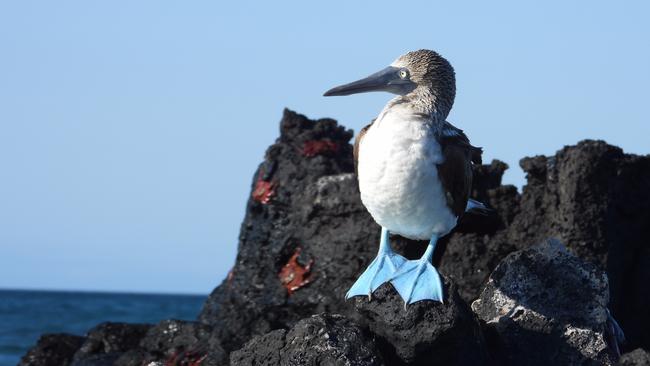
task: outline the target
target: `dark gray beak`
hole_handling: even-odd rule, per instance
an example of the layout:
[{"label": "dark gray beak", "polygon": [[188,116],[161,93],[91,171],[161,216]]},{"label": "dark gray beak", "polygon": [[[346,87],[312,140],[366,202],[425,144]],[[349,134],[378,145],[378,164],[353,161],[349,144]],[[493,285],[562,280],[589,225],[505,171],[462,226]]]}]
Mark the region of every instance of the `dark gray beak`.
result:
[{"label": "dark gray beak", "polygon": [[324,93],[324,96],[341,96],[360,93],[378,91],[384,91],[402,95],[407,94],[417,86],[407,78],[405,79],[400,78],[400,68],[390,66],[361,80],[338,86],[333,88]]}]

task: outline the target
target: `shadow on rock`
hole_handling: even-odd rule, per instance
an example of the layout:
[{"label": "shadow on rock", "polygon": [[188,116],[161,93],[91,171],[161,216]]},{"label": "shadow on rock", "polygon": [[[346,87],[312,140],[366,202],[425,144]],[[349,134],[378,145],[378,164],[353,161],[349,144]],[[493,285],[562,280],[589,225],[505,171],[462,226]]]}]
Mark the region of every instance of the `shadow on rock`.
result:
[{"label": "shadow on rock", "polygon": [[479,324],[469,307],[459,296],[455,285],[445,282],[445,302],[422,301],[411,304],[405,308],[403,300],[390,284],[384,284],[373,294],[372,301],[360,296],[354,298],[355,307],[362,317],[362,321],[380,340],[382,353],[390,365],[483,365],[488,364],[487,352]]}]

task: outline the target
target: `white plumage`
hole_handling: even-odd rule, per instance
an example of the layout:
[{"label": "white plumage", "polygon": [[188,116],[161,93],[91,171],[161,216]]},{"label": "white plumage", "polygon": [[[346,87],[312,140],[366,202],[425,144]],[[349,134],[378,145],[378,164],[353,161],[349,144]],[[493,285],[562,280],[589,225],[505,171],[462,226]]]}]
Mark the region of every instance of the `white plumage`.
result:
[{"label": "white plumage", "polygon": [[438,176],[436,165],[441,163],[443,158],[440,147],[433,135],[438,128],[437,122],[415,113],[406,106],[390,103],[367,131],[359,146],[358,177],[362,201],[376,222],[391,232],[411,239],[428,240],[435,234],[439,237],[448,233],[456,224],[457,218],[446,205],[446,196]]}]

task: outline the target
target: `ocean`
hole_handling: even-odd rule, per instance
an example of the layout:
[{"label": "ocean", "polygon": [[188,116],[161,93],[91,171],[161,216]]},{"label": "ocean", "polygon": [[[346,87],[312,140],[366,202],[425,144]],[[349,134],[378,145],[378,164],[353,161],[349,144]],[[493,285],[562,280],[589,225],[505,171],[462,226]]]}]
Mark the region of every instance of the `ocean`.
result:
[{"label": "ocean", "polygon": [[91,328],[99,323],[107,321],[122,322],[155,323],[168,318],[187,320],[195,320],[207,295],[174,295],[74,292],[0,290],[0,366],[15,366],[21,357],[37,340],[42,333],[57,333],[62,332],[83,335]]}]

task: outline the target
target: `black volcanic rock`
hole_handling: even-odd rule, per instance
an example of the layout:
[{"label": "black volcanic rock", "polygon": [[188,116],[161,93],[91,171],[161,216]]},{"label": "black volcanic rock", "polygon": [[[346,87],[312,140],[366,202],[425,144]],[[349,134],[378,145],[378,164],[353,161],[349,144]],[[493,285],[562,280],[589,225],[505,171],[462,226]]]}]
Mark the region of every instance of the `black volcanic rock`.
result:
[{"label": "black volcanic rock", "polygon": [[211,328],[202,324],[177,320],[165,320],[150,329],[140,343],[141,347],[150,352],[164,352],[171,349],[188,348],[193,346],[203,339],[208,338],[211,331]]},{"label": "black volcanic rock", "polygon": [[541,244],[510,254],[495,269],[480,297],[472,304],[472,308],[486,324],[495,339],[491,342],[499,364],[518,365],[547,365],[551,364],[566,365],[612,365],[617,357],[607,343],[607,329],[609,293],[605,274],[592,264],[586,263],[567,251],[563,245],[555,240],[549,240]]},{"label": "black volcanic rock", "polygon": [[[352,133],[328,119],[311,121],[286,109],[281,124],[281,134],[276,143],[268,149],[265,160],[254,175],[252,191],[241,232],[237,261],[228,279],[211,294],[200,316],[200,321],[212,325],[227,351],[236,350],[252,336],[264,334],[274,329],[289,328],[302,318],[322,312],[337,313],[354,318],[358,316],[351,304],[344,301],[345,293],[376,254],[380,229],[367,212],[360,201],[349,142]],[[309,265],[309,276],[296,291],[290,291],[283,285],[282,272],[288,264],[298,274]],[[394,246],[410,258],[421,255],[426,247],[426,242],[416,242],[393,236]],[[496,162],[494,167],[484,166],[483,174],[489,182],[483,184],[484,190],[497,184],[505,168]],[[274,193],[266,203],[255,194],[265,182],[274,188]],[[324,141],[331,147],[318,154],[305,154],[305,148]]]},{"label": "black volcanic rock", "polygon": [[513,225],[510,238],[521,245],[532,242],[539,242],[550,236],[556,237],[567,245],[581,258],[604,265],[607,258],[608,249],[604,229],[607,224],[606,212],[609,201],[610,185],[615,182],[620,164],[625,157],[621,149],[608,145],[601,141],[592,141],[586,140],[575,146],[565,147],[552,157],[539,156],[521,159],[520,165],[527,174],[528,183],[524,189],[521,202],[522,215],[518,216]]},{"label": "black volcanic rock", "polygon": [[[557,238],[582,259],[596,264],[607,271],[610,288],[610,308],[625,332],[628,340],[627,349],[638,347],[650,348],[650,285],[650,216],[650,157],[625,154],[618,148],[601,141],[585,140],[573,146],[566,146],[551,157],[539,156],[521,159],[520,164],[527,174],[527,184],[520,195],[512,186],[493,186],[501,181],[484,178],[478,173],[474,195],[494,208],[502,225],[497,231],[484,233],[476,229],[467,232],[460,227],[440,243],[447,248],[440,260],[440,272],[458,284],[461,296],[468,302],[477,298],[489,275],[502,258],[514,250],[522,249],[551,237]],[[479,172],[489,166],[476,167]],[[481,179],[493,183],[487,185]]]},{"label": "black volcanic rock", "polygon": [[134,324],[106,322],[98,325],[89,331],[83,344],[75,354],[73,365],[76,366],[86,364],[98,364],[98,360],[112,360],[111,365],[123,353],[138,346],[139,343],[152,325],[146,324]]},{"label": "black volcanic rock", "polygon": [[211,336],[212,332],[212,327],[196,322],[191,322],[176,320],[165,320],[150,329],[138,346],[147,352],[135,351],[124,356],[118,361],[122,364],[128,364],[133,362],[133,358],[143,357],[144,360],[153,360],[164,361],[169,364],[178,364],[195,362],[202,360],[202,365],[218,365],[223,363],[226,358],[226,354],[221,347],[220,341]]},{"label": "black volcanic rock", "polygon": [[122,355],[121,353],[98,353],[94,354],[86,355],[82,358],[74,360],[70,365],[73,366],[113,366]]},{"label": "black volcanic rock", "polygon": [[286,340],[287,330],[283,329],[279,329],[260,336],[256,336],[244,345],[244,347],[230,354],[230,366],[243,365],[258,365],[263,366],[282,365],[283,356],[283,349],[286,344]]},{"label": "black volcanic rock", "polygon": [[[165,320],[149,328],[137,344],[120,354],[115,360],[114,366],[136,366],[148,364],[158,364],[174,366],[196,365],[215,366],[227,363],[227,355],[223,350],[219,340],[212,336],[212,327],[200,323],[176,320]],[[92,363],[87,364],[99,366]]]},{"label": "black volcanic rock", "polygon": [[522,159],[521,165],[527,173],[528,183],[524,188],[521,200],[520,213],[508,229],[508,241],[521,247],[538,242],[548,237],[556,237],[581,258],[597,264],[607,272],[609,278],[611,310],[625,332],[631,348],[642,346],[650,349],[650,310],[650,224],[650,156],[638,156],[625,154],[618,148],[601,141],[585,140],[574,146],[567,146],[552,157],[538,157]]},{"label": "black volcanic rock", "polygon": [[320,314],[302,320],[289,330],[276,330],[262,336],[255,337],[241,349],[232,353],[230,358],[231,366],[262,365],[310,365],[375,366],[384,365],[378,350],[373,342],[357,324],[342,316],[338,315]]},{"label": "black volcanic rock", "polygon": [[120,355],[114,362],[114,366],[136,366],[149,365],[153,362],[162,362],[159,358],[149,353],[145,350],[141,348],[134,348]]},{"label": "black volcanic rock", "polygon": [[488,365],[487,352],[479,324],[469,307],[459,296],[454,284],[445,283],[445,302],[421,301],[407,306],[390,284],[383,285],[374,293],[371,302],[365,297],[355,297],[355,305],[372,332],[381,339],[381,347],[389,365],[405,364],[412,365]]},{"label": "black volcanic rock", "polygon": [[[210,295],[200,316],[200,322],[212,325],[227,350],[231,351],[239,348],[254,335],[262,335],[274,329],[289,329],[301,319],[319,313],[349,313],[353,308],[343,300],[344,294],[375,253],[380,229],[372,220],[360,202],[356,181],[354,176],[350,140],[353,134],[329,119],[313,121],[286,109],[281,124],[280,138],[267,151],[265,160],[254,175],[252,194],[241,230],[238,256],[230,277]],[[273,191],[267,203],[256,194],[265,183],[273,187]],[[283,282],[294,277],[296,290],[289,290],[293,284]]]},{"label": "black volcanic rock", "polygon": [[36,345],[31,349],[21,359],[19,366],[55,366],[68,365],[72,360],[75,353],[81,346],[84,342],[85,338],[67,334],[44,334],[39,339]]},{"label": "black volcanic rock", "polygon": [[[265,161],[254,175],[253,191],[261,179],[275,185],[276,195],[264,203],[251,197],[242,228],[238,258],[230,279],[215,290],[207,302],[200,317],[201,322],[214,325],[226,351],[236,349],[251,336],[262,334],[274,329],[286,329],[305,316],[325,311],[343,314],[356,319],[358,315],[342,300],[344,293],[375,255],[379,230],[360,203],[349,150],[328,150],[321,154],[305,156],[304,148],[309,141],[329,141],[338,146],[346,145],[349,135],[331,120],[310,121],[290,111],[285,111],[279,140],[268,150]],[[623,154],[620,149],[601,142],[588,140],[561,150],[553,157],[523,158],[521,164],[528,175],[528,183],[520,195],[514,186],[501,185],[501,177],[508,165],[498,161],[476,167],[472,196],[488,204],[495,211],[490,216],[469,215],[463,218],[454,232],[440,241],[434,260],[442,275],[457,284],[458,292],[465,301],[472,301],[478,297],[490,273],[503,258],[515,250],[525,248],[549,237],[557,237],[582,258],[607,269],[611,279],[611,309],[627,334],[630,345],[650,347],[646,331],[650,323],[650,289],[643,285],[650,282],[650,250],[647,244],[650,198],[644,187],[650,186],[650,158]],[[296,263],[311,270],[305,285],[290,295],[277,277],[296,252]],[[425,244],[394,236],[391,239],[397,251],[409,258],[417,258],[425,250]]]},{"label": "black volcanic rock", "polygon": [[[424,363],[479,364],[486,361],[484,348],[499,361],[505,346],[485,305],[476,309],[489,321],[480,333],[465,304],[476,300],[483,291],[482,303],[495,285],[486,282],[499,263],[510,254],[555,236],[580,258],[608,272],[610,291],[610,308],[629,339],[622,352],[641,347],[650,350],[650,256],[650,157],[625,154],[618,148],[599,141],[587,140],[560,150],[554,156],[525,158],[520,163],[529,181],[520,194],[514,186],[500,184],[507,165],[496,160],[487,165],[476,166],[472,196],[494,209],[490,215],[465,215],[452,233],[440,240],[433,260],[448,287],[449,304],[424,303],[412,305],[405,313],[389,284],[376,293],[371,304],[362,298],[346,302],[343,295],[376,255],[380,229],[361,204],[352,159],[351,132],[330,119],[312,120],[285,109],[280,126],[280,134],[253,175],[252,188],[240,234],[237,260],[229,276],[207,299],[197,322],[166,321],[156,326],[132,349],[133,341],[124,340],[119,352],[107,352],[89,345],[90,352],[80,351],[84,365],[102,365],[120,354],[114,365],[133,366],[153,363],[167,365],[225,365],[233,354],[261,361],[262,354],[254,352],[251,343],[269,349],[288,342],[288,333],[298,329],[315,314],[339,314],[343,317],[324,326],[360,329],[359,338],[366,350],[375,347],[386,364]],[[521,338],[531,341],[524,346],[547,350],[555,345],[567,352],[555,337],[562,324],[574,325],[557,308],[553,315],[535,319],[533,310],[526,313],[530,322],[523,324],[533,331],[521,333]],[[563,339],[581,354],[593,355],[602,333],[589,322]],[[29,352],[33,355],[49,354],[68,361],[81,345],[73,346],[68,336],[50,338]],[[394,236],[390,237],[396,251],[411,259],[421,256],[427,244]],[[588,292],[576,290],[587,285],[574,282],[554,287],[553,297],[586,299]],[[532,251],[522,256],[532,263],[545,263],[545,253]],[[291,352],[299,354],[300,348],[324,345],[297,339]],[[514,314],[501,314],[505,327],[520,324]],[[591,298],[600,310],[607,305],[600,290]],[[518,285],[530,292],[536,289],[518,280],[508,279],[513,291]],[[565,300],[552,298],[547,305],[560,304]],[[497,270],[492,278],[508,278]],[[123,341],[110,341],[108,350]],[[541,268],[534,267],[526,279]],[[600,356],[587,356],[587,363]],[[88,344],[104,344],[89,339]],[[347,347],[339,341],[338,350]],[[463,337],[467,344],[458,344]]]}]

